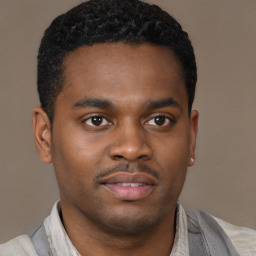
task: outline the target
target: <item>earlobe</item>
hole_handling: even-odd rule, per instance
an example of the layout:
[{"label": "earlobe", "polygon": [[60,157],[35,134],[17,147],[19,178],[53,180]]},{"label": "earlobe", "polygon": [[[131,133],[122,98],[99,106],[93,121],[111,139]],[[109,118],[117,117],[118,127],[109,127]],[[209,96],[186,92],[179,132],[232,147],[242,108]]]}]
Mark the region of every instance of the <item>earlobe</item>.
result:
[{"label": "earlobe", "polygon": [[195,154],[196,142],[198,127],[198,120],[199,116],[198,111],[194,110],[191,112],[190,119],[190,152],[188,161],[188,165],[189,167],[194,165],[195,161]]},{"label": "earlobe", "polygon": [[34,109],[33,114],[33,127],[34,139],[36,144],[37,150],[41,160],[45,163],[50,163],[52,162],[51,141],[51,130],[50,123],[49,119],[47,115],[41,107],[38,107]]},{"label": "earlobe", "polygon": [[194,157],[190,157],[189,161],[188,162],[188,166],[190,167],[194,165],[195,161]]}]

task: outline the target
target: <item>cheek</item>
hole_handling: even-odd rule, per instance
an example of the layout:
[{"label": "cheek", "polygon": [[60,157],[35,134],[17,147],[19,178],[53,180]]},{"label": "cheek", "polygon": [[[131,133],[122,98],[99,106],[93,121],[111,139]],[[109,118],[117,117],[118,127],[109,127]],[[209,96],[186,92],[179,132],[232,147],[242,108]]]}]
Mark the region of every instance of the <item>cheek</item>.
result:
[{"label": "cheek", "polygon": [[174,194],[179,194],[183,186],[187,171],[187,162],[189,154],[189,139],[185,132],[184,135],[167,138],[164,143],[159,144],[158,149],[159,149],[158,153],[157,162],[160,167],[161,173],[161,177],[165,185],[163,189],[168,191],[169,195]]},{"label": "cheek", "polygon": [[188,133],[184,132],[179,132],[181,133],[174,133],[174,135],[166,136],[162,141],[157,143],[154,147],[156,149],[155,152],[157,156],[157,160],[163,169],[167,168],[174,171],[177,169],[182,169],[187,168],[187,163],[189,152],[189,138]]},{"label": "cheek", "polygon": [[62,168],[71,169],[75,167],[79,167],[84,168],[89,164],[95,164],[102,153],[102,149],[97,141],[89,136],[81,129],[70,127],[72,128],[63,130],[59,129],[59,133],[53,137],[53,158],[54,162],[61,162]]},{"label": "cheek", "polygon": [[96,167],[101,158],[101,152],[99,151],[99,147],[92,147],[93,142],[81,136],[76,132],[73,136],[63,136],[63,134],[59,134],[54,137],[52,151],[53,163],[57,178],[60,188],[63,188],[71,190],[82,188],[82,184],[87,184],[84,187],[92,186]]}]

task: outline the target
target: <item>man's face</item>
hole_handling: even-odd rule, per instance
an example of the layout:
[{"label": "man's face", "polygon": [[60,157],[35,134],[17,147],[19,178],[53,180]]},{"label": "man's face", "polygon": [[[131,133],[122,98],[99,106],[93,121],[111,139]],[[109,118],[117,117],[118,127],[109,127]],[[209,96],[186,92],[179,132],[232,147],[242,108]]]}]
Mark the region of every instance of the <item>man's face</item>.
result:
[{"label": "man's face", "polygon": [[168,48],[145,44],[134,46],[120,44],[100,44],[92,46],[84,46],[70,53],[64,61],[64,90],[57,96],[51,141],[51,157],[59,185],[62,204],[63,209],[85,217],[89,221],[106,230],[129,232],[143,231],[155,225],[168,216],[174,216],[176,202],[184,183],[187,167],[190,163],[190,157],[194,155],[197,120],[196,111],[189,118],[186,92],[180,64]]}]

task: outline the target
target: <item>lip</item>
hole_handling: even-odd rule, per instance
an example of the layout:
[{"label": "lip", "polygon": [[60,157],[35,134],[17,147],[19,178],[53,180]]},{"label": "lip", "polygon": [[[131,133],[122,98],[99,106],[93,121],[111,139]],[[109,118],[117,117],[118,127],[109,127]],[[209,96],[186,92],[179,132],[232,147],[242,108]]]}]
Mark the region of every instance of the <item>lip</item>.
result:
[{"label": "lip", "polygon": [[119,172],[110,175],[100,180],[100,184],[103,185],[106,190],[112,194],[117,198],[121,200],[128,201],[136,201],[141,199],[149,195],[153,191],[155,187],[158,183],[157,179],[151,175],[146,173],[123,173]]}]

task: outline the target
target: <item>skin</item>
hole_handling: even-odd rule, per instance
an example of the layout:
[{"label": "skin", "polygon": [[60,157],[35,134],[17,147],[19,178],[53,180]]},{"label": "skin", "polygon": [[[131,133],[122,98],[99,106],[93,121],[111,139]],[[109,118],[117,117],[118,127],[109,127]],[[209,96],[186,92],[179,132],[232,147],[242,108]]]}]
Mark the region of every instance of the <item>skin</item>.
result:
[{"label": "skin", "polygon": [[[175,217],[176,203],[184,183],[188,166],[193,165],[196,140],[198,117],[197,111],[188,112],[187,96],[181,67],[175,56],[168,48],[146,44],[134,46],[119,43],[117,44],[100,44],[92,46],[84,46],[68,54],[64,61],[64,88],[56,100],[53,124],[51,133],[49,119],[41,108],[34,109],[34,137],[41,160],[46,163],[53,163],[59,186],[64,227],[73,243],[81,255],[133,255],[170,255],[175,234]],[[101,183],[104,174],[108,179],[108,173],[131,175],[142,172],[155,182],[149,192],[135,200],[123,200]],[[103,119],[91,119],[94,115]]]}]

